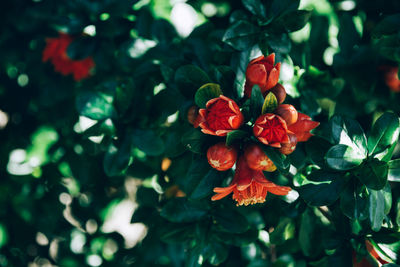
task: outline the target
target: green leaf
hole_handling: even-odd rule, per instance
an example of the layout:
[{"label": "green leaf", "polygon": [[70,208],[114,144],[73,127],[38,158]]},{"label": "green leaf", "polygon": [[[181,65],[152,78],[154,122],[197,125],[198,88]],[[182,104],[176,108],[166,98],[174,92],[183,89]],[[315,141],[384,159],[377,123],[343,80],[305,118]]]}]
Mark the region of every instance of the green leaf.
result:
[{"label": "green leaf", "polygon": [[246,50],[253,46],[257,42],[259,31],[257,27],[250,23],[243,20],[241,20],[236,22],[228,28],[223,37],[223,42],[224,42],[230,45],[234,48],[241,51]]},{"label": "green leaf", "polygon": [[115,113],[116,115],[112,102],[112,98],[108,96],[98,92],[82,92],[77,98],[76,105],[78,112],[82,115],[94,120],[100,120],[114,117]]},{"label": "green leaf", "polygon": [[387,215],[389,213],[392,206],[392,195],[390,183],[386,183],[385,187],[381,190],[379,191],[383,194],[385,201],[385,206],[384,213]]},{"label": "green leaf", "polygon": [[382,225],[385,214],[385,200],[384,196],[382,192],[370,189],[369,192],[369,221],[371,225],[371,229],[376,232],[379,231]]},{"label": "green leaf", "polygon": [[286,11],[288,11],[297,10],[299,6],[300,2],[300,0],[273,0],[270,10],[270,14],[274,16],[278,16],[282,13]]},{"label": "green leaf", "polygon": [[221,95],[223,94],[221,90],[219,85],[214,83],[208,83],[203,85],[197,90],[197,91],[195,95],[195,103],[201,108],[205,108],[207,103],[210,99],[217,98]]},{"label": "green leaf", "polygon": [[311,174],[307,175],[307,180],[317,182],[322,182],[331,181],[337,179],[344,179],[344,175],[343,173],[327,171],[322,169],[320,169],[312,172]]},{"label": "green leaf", "polygon": [[[183,189],[186,194],[191,195],[194,190],[198,187],[201,182],[211,169],[212,169],[209,164],[206,157],[200,155],[194,154],[192,158],[192,161],[189,167],[183,182],[184,182],[184,187]],[[199,192],[195,194],[199,194],[201,192]],[[209,177],[210,179],[213,177]],[[187,165],[186,168],[187,170]]]},{"label": "green leaf", "polygon": [[343,177],[338,177],[338,178],[328,183],[312,184],[307,184],[300,187],[298,191],[300,195],[304,200],[308,204],[312,206],[324,206],[333,204],[339,197],[342,190],[347,180]]},{"label": "green leaf", "polygon": [[388,162],[389,169],[388,170],[388,180],[394,182],[400,182],[400,159],[396,159]]},{"label": "green leaf", "polygon": [[75,39],[68,45],[67,49],[67,53],[68,57],[74,60],[81,60],[86,58],[92,55],[94,51],[96,44],[94,38],[90,37],[79,37]]},{"label": "green leaf", "polygon": [[167,203],[162,209],[160,215],[164,218],[172,222],[180,223],[197,221],[201,219],[206,215],[208,211],[201,203],[193,202],[188,201],[186,198],[177,198],[169,201]]},{"label": "green leaf", "polygon": [[210,169],[206,175],[201,179],[199,183],[194,189],[190,196],[191,199],[200,199],[204,198],[208,196],[212,193],[213,188],[217,186],[220,181],[222,180],[225,175],[225,172],[221,172],[214,169]]},{"label": "green leaf", "polygon": [[374,37],[379,37],[383,35],[388,35],[393,34],[398,32],[400,28],[400,14],[395,14],[393,15],[388,15],[383,18],[374,28],[372,32]]},{"label": "green leaf", "polygon": [[368,198],[364,197],[359,193],[357,191],[353,182],[350,182],[345,188],[342,192],[340,196],[340,207],[342,211],[345,215],[351,219],[362,220],[366,219],[368,216]]},{"label": "green leaf", "polygon": [[248,132],[241,130],[235,130],[228,133],[226,139],[226,145],[229,146],[230,146],[236,142],[242,140],[247,137],[249,136]]},{"label": "green leaf", "polygon": [[261,90],[259,86],[258,85],[254,85],[252,89],[252,91],[250,101],[250,110],[251,116],[255,119],[256,119],[261,115],[262,109],[264,102],[264,98],[261,92]]},{"label": "green leaf", "polygon": [[160,236],[161,240],[167,243],[172,244],[176,244],[183,243],[194,236],[193,232],[193,228],[194,228],[192,224],[167,224],[160,228]]},{"label": "green leaf", "polygon": [[206,137],[200,130],[193,128],[191,128],[191,129],[185,132],[182,137],[181,140],[182,143],[186,148],[195,153],[199,153],[200,154],[205,152],[204,144],[205,142]]},{"label": "green leaf", "polygon": [[203,70],[196,66],[192,65],[184,65],[177,69],[174,79],[177,84],[179,89],[183,95],[189,98],[193,98],[194,95],[198,88],[205,84],[210,82],[210,78]]},{"label": "green leaf", "polygon": [[387,149],[398,140],[399,136],[400,128],[399,119],[396,114],[387,112],[382,115],[374,124],[368,139],[368,147],[369,155],[374,155],[382,152]]},{"label": "green leaf", "polygon": [[328,166],[336,170],[349,170],[358,166],[363,162],[365,156],[361,154],[357,151],[348,146],[341,144],[331,147],[325,156]]},{"label": "green leaf", "polygon": [[238,246],[242,246],[248,244],[257,240],[258,235],[259,231],[256,229],[250,229],[244,233],[234,234],[223,231],[224,232],[218,232],[217,231],[216,236],[220,242],[231,245]]},{"label": "green leaf", "polygon": [[359,168],[354,171],[355,176],[365,185],[369,188],[376,190],[382,189],[385,185],[387,181],[388,171],[388,165],[386,162],[380,161],[377,159],[373,158],[363,163]]},{"label": "green leaf", "polygon": [[232,233],[242,233],[248,230],[249,228],[249,224],[245,217],[240,213],[232,209],[221,209],[219,210],[215,210],[212,215],[214,220],[217,224],[217,226],[221,227],[222,230],[225,231]]},{"label": "green leaf", "polygon": [[286,54],[290,52],[291,50],[292,44],[291,46],[291,41],[288,34],[287,33],[283,33],[275,34],[277,33],[272,33],[268,35],[268,38],[263,38],[261,41],[261,45],[265,42],[270,46],[272,50],[278,53]]},{"label": "green leaf", "polygon": [[280,245],[284,243],[287,240],[294,238],[295,230],[295,226],[292,220],[288,218],[284,218],[286,219],[281,220],[272,233],[270,233],[270,240],[272,244]]},{"label": "green leaf", "polygon": [[204,260],[208,260],[209,263],[216,266],[217,265],[221,264],[223,262],[227,259],[229,250],[227,246],[217,242],[209,241],[203,249],[203,254]]},{"label": "green leaf", "polygon": [[301,29],[306,25],[310,18],[312,13],[311,11],[303,10],[293,10],[295,11],[290,11],[281,16],[277,21],[277,23],[281,24],[288,32],[292,32],[297,31]]},{"label": "green leaf", "polygon": [[321,167],[325,167],[327,164],[325,160],[325,155],[332,145],[327,141],[324,139],[316,136],[312,136],[305,144],[305,148],[307,156],[310,157],[311,161],[315,164]]},{"label": "green leaf", "polygon": [[153,130],[145,130],[137,129],[132,132],[132,141],[134,146],[135,146],[145,153],[149,156],[156,156],[160,155],[164,152],[165,146],[163,141],[160,137],[155,134]]},{"label": "green leaf", "polygon": [[266,96],[264,102],[262,106],[262,114],[269,113],[273,112],[277,107],[278,106],[278,102],[276,96],[271,92],[269,92]]},{"label": "green leaf", "polygon": [[275,165],[281,172],[285,173],[288,169],[290,167],[290,163],[287,157],[278,151],[277,150],[265,145],[262,145],[261,148],[262,148],[264,152],[268,157]]},{"label": "green leaf", "polygon": [[323,241],[320,232],[321,230],[318,224],[318,219],[310,208],[307,208],[303,214],[301,215],[301,219],[299,233],[298,242],[299,240],[300,247],[305,256],[315,258],[324,247],[319,244]]},{"label": "green leaf", "polygon": [[367,140],[363,130],[357,121],[349,118],[338,116],[334,116],[331,120],[332,137],[336,143],[346,145],[350,147],[359,152],[359,154],[367,155]]},{"label": "green leaf", "polygon": [[265,8],[261,0],[242,0],[242,2],[245,8],[253,14],[263,18],[267,15],[266,14]]},{"label": "green leaf", "polygon": [[104,170],[107,176],[116,176],[124,174],[128,167],[132,163],[133,157],[131,153],[131,141],[129,138],[125,138],[124,142],[123,142],[119,148],[118,148],[111,144],[108,149],[104,157],[103,164]]}]

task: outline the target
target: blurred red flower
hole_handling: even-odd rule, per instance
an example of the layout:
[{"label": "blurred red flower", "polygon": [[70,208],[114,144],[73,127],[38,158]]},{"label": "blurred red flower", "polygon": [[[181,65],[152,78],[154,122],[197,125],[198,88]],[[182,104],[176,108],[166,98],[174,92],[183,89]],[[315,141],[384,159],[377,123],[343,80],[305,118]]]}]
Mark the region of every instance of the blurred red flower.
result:
[{"label": "blurred red flower", "polygon": [[199,113],[201,121],[199,125],[202,129],[202,132],[206,134],[221,136],[226,136],[227,133],[239,128],[243,124],[244,118],[237,104],[233,100],[221,95],[220,97],[209,100],[206,105],[206,109],[200,109]]},{"label": "blurred red flower", "polygon": [[400,92],[400,82],[398,74],[398,67],[394,66],[389,66],[385,65],[380,67],[384,72],[384,80],[387,86],[394,92]]},{"label": "blurred red flower", "polygon": [[296,122],[288,127],[288,130],[292,132],[296,135],[297,139],[297,142],[305,142],[313,135],[309,132],[313,129],[317,127],[320,123],[315,121],[312,121],[310,117],[302,113],[298,112],[298,118]]},{"label": "blurred red flower", "polygon": [[279,186],[267,180],[264,175],[262,171],[253,170],[248,166],[243,156],[238,160],[233,182],[227,187],[222,188],[217,186],[213,191],[217,194],[212,197],[213,201],[222,199],[233,192],[232,198],[236,201],[238,206],[241,205],[250,205],[265,202],[265,199],[268,192],[278,195],[287,195],[291,189],[291,187]]},{"label": "blurred red flower", "polygon": [[288,131],[287,125],[284,119],[279,116],[275,114],[269,113],[260,116],[256,121],[253,128],[253,132],[260,142],[270,146],[280,148],[282,143],[289,143],[289,138],[287,133]]},{"label": "blurred red flower", "polygon": [[45,62],[50,61],[54,66],[55,71],[65,75],[73,74],[74,80],[79,81],[90,76],[90,71],[95,65],[95,64],[91,56],[81,60],[74,60],[68,57],[67,52],[67,48],[74,39],[69,35],[64,33],[60,33],[58,38],[46,38],[46,46],[43,52],[42,61]]},{"label": "blurred red flower", "polygon": [[260,88],[263,94],[272,88],[278,83],[280,71],[280,67],[281,63],[274,65],[275,61],[275,54],[273,53],[266,57],[261,56],[250,61],[247,67],[246,72],[245,95],[249,98],[251,97],[252,89],[253,85],[258,85]]}]

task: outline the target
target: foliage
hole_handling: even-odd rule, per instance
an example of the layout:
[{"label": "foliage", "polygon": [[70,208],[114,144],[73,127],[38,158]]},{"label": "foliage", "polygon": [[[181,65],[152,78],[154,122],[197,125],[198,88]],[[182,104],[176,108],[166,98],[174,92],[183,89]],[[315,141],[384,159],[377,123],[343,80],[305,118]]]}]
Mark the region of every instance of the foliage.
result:
[{"label": "foliage", "polygon": [[[364,259],[374,266],[397,266],[400,262],[400,203],[399,94],[390,90],[386,70],[399,66],[400,5],[397,0],[373,1],[304,0],[180,1],[148,0],[83,0],[39,1],[15,0],[1,2],[0,75],[0,224],[0,266],[139,266],[349,266]],[[205,155],[208,148],[219,141],[218,137],[203,134],[188,122],[188,109],[195,105],[203,108],[208,100],[222,93],[238,103],[247,121],[274,108],[279,100],[271,93],[265,98],[255,89],[249,102],[243,100],[246,67],[252,58],[273,53],[282,64],[280,79],[288,94],[286,101],[321,123],[308,142],[298,144],[295,151],[287,157],[266,146],[264,151],[279,169],[267,176],[273,183],[289,185],[293,192],[284,197],[268,194],[266,203],[238,208],[229,197],[216,202],[211,201],[214,187],[228,186],[233,176],[233,170],[219,172],[211,168]],[[47,38],[57,38],[60,31],[74,38],[63,55],[73,61],[92,58],[95,65],[88,77],[75,81],[73,76],[60,74],[51,63],[41,61]],[[228,146],[254,137],[245,128],[228,133],[226,140]]]}]

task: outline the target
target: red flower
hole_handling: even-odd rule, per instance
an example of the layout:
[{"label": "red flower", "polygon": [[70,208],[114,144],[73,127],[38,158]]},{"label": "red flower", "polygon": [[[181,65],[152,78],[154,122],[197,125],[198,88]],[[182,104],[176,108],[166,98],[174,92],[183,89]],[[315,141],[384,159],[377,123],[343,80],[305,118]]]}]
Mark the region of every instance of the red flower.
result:
[{"label": "red flower", "polygon": [[270,146],[280,148],[282,143],[289,143],[289,138],[287,133],[288,129],[285,121],[279,116],[271,113],[267,113],[262,115],[257,119],[253,128],[253,132],[256,137],[263,143]]},{"label": "red flower", "polygon": [[289,126],[288,125],[288,130],[292,132],[296,135],[298,143],[299,142],[304,142],[308,140],[312,135],[310,131],[315,128],[321,123],[313,121],[312,121],[310,117],[302,113],[298,112],[298,117],[297,122]]},{"label": "red flower", "polygon": [[207,157],[208,161],[211,166],[212,167],[220,171],[224,171],[230,169],[235,164],[237,157],[237,152],[234,148],[226,146],[225,143],[222,142],[217,144],[210,147],[207,152]]},{"label": "red flower", "polygon": [[239,128],[242,125],[244,118],[237,104],[233,100],[221,95],[220,97],[209,100],[206,105],[206,109],[200,109],[199,113],[201,120],[199,126],[202,128],[202,132],[206,134],[221,136],[226,136],[227,133]]},{"label": "red flower", "polygon": [[251,169],[256,170],[261,170],[272,172],[276,170],[276,166],[273,163],[257,144],[252,144],[245,149],[244,157],[245,157],[247,164]]},{"label": "red flower", "polygon": [[394,92],[400,92],[400,81],[398,75],[398,67],[390,66],[381,66],[381,68],[384,72],[384,80],[387,86]]},{"label": "red flower", "polygon": [[275,58],[275,54],[273,53],[266,57],[262,56],[252,60],[248,65],[246,71],[246,75],[245,94],[249,99],[251,96],[252,88],[255,84],[259,86],[263,94],[272,88],[278,83],[281,63],[277,63],[274,67]]},{"label": "red flower", "polygon": [[79,81],[90,76],[90,71],[95,65],[94,60],[90,57],[80,60],[74,60],[68,57],[67,53],[67,49],[69,45],[73,40],[71,36],[67,34],[60,33],[58,38],[46,38],[46,46],[43,52],[42,59],[43,62],[51,61],[54,66],[55,71],[60,73],[64,75],[73,74],[74,80]]},{"label": "red flower", "polygon": [[237,202],[237,205],[246,205],[252,204],[261,203],[265,202],[265,199],[268,192],[278,195],[287,195],[291,188],[283,186],[279,186],[267,180],[264,175],[262,171],[253,170],[249,168],[244,157],[240,157],[238,161],[236,170],[233,181],[229,186],[224,188],[216,187],[213,191],[217,194],[212,197],[213,201],[222,199],[233,192],[232,198]]}]

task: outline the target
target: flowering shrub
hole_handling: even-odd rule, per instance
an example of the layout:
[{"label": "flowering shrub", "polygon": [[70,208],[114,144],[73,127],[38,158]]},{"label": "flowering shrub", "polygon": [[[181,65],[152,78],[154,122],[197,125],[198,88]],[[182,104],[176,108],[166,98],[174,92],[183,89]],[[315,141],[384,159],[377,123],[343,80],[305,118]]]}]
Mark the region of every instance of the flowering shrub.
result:
[{"label": "flowering shrub", "polygon": [[0,81],[0,266],[249,266],[397,266],[400,262],[399,210],[400,152],[398,141],[400,132],[399,55],[400,2],[396,0],[374,1],[300,0],[182,1],[163,0],[33,1],[1,1]]}]

